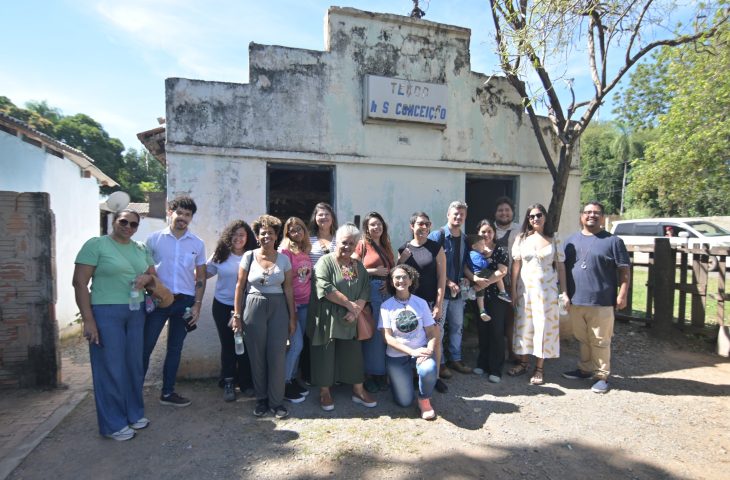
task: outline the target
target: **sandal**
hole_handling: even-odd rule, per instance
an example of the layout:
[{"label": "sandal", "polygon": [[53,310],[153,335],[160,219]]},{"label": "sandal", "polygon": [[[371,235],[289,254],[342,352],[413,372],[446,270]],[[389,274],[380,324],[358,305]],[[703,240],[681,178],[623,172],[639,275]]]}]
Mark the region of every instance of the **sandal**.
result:
[{"label": "sandal", "polygon": [[535,367],[535,369],[533,375],[530,380],[530,384],[533,385],[543,385],[544,383],[543,371],[543,367]]},{"label": "sandal", "polygon": [[527,371],[529,366],[528,362],[523,362],[521,361],[518,365],[508,370],[508,375],[513,376],[519,376],[525,374]]}]

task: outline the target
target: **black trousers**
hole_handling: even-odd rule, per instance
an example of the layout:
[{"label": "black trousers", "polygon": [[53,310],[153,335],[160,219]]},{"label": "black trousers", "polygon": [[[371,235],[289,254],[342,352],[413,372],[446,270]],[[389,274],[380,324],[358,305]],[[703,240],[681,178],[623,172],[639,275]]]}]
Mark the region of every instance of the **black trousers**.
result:
[{"label": "black trousers", "polygon": [[505,329],[505,316],[508,308],[512,308],[511,305],[494,296],[485,302],[485,308],[491,317],[491,321],[487,322],[482,321],[477,315],[476,319],[478,331],[479,353],[477,362],[477,366],[482,369],[489,375],[495,375],[501,377],[504,364],[505,354],[504,329]]},{"label": "black trousers", "polygon": [[233,306],[222,303],[214,298],[212,306],[212,311],[221,346],[221,368],[220,379],[233,378],[235,383],[239,386],[242,391],[253,387],[248,351],[245,351],[243,355],[236,355],[233,332],[228,325]]}]

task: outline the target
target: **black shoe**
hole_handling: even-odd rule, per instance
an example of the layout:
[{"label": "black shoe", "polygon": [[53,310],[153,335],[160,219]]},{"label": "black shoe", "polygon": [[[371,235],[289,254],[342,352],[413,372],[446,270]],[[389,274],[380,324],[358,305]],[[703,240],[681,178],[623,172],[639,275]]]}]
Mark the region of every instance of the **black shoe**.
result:
[{"label": "black shoe", "polygon": [[285,384],[285,388],[284,399],[293,403],[299,403],[304,402],[305,398],[300,392],[299,394],[299,389],[294,386],[293,382],[289,382]]},{"label": "black shoe", "polygon": [[446,393],[448,392],[448,388],[447,384],[440,379],[437,379],[435,386],[435,389],[440,393]]},{"label": "black shoe", "polygon": [[224,384],[224,390],[223,397],[224,401],[229,402],[234,402],[236,399],[235,387],[234,387],[232,379],[227,379]]},{"label": "black shoe", "polygon": [[279,405],[280,406],[272,407],[270,411],[277,419],[283,419],[287,417],[288,417],[289,413],[287,409],[283,406]]},{"label": "black shoe", "polygon": [[293,385],[295,389],[297,389],[300,394],[301,395],[305,397],[310,393],[308,389],[300,385],[296,380],[292,380],[291,384]]},{"label": "black shoe", "polygon": [[168,395],[161,395],[159,401],[161,405],[180,407],[186,407],[192,404],[190,400],[177,394],[174,392]]},{"label": "black shoe", "polygon": [[262,400],[257,400],[255,408],[253,412],[253,414],[257,417],[261,417],[265,415],[268,411],[269,410],[268,406],[268,402],[267,398]]}]

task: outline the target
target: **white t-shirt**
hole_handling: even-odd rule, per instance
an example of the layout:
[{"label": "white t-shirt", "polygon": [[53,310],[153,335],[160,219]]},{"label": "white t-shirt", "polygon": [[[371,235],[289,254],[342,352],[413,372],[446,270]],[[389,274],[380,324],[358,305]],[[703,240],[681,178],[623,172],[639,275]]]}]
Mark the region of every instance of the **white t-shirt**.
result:
[{"label": "white t-shirt", "polygon": [[[392,297],[385,301],[381,306],[379,323],[378,328],[382,329],[387,328],[391,329],[393,337],[400,343],[412,349],[420,348],[426,346],[428,341],[425,328],[435,324],[431,312],[426,301],[412,294],[406,304]],[[401,357],[408,355],[388,345],[386,352],[390,357]]]},{"label": "white t-shirt", "polygon": [[242,256],[231,253],[227,259],[221,263],[214,263],[211,256],[206,265],[206,271],[209,276],[218,276],[216,284],[214,297],[221,303],[228,305],[234,305],[235,290],[237,282],[239,267],[241,262]]}]

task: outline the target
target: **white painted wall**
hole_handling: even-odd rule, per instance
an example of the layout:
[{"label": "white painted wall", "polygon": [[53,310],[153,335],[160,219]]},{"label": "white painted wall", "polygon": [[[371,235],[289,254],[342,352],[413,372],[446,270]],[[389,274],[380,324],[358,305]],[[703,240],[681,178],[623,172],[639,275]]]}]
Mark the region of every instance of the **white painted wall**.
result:
[{"label": "white painted wall", "polygon": [[78,309],[75,302],[73,289],[71,285],[75,258],[83,243],[90,238],[99,235],[99,187],[96,178],[83,178],[79,167],[70,160],[50,155],[42,149],[23,141],[18,137],[0,130],[0,190],[23,192],[46,192],[50,194],[51,207],[55,216],[56,240],[56,315],[60,330],[74,322]]}]

